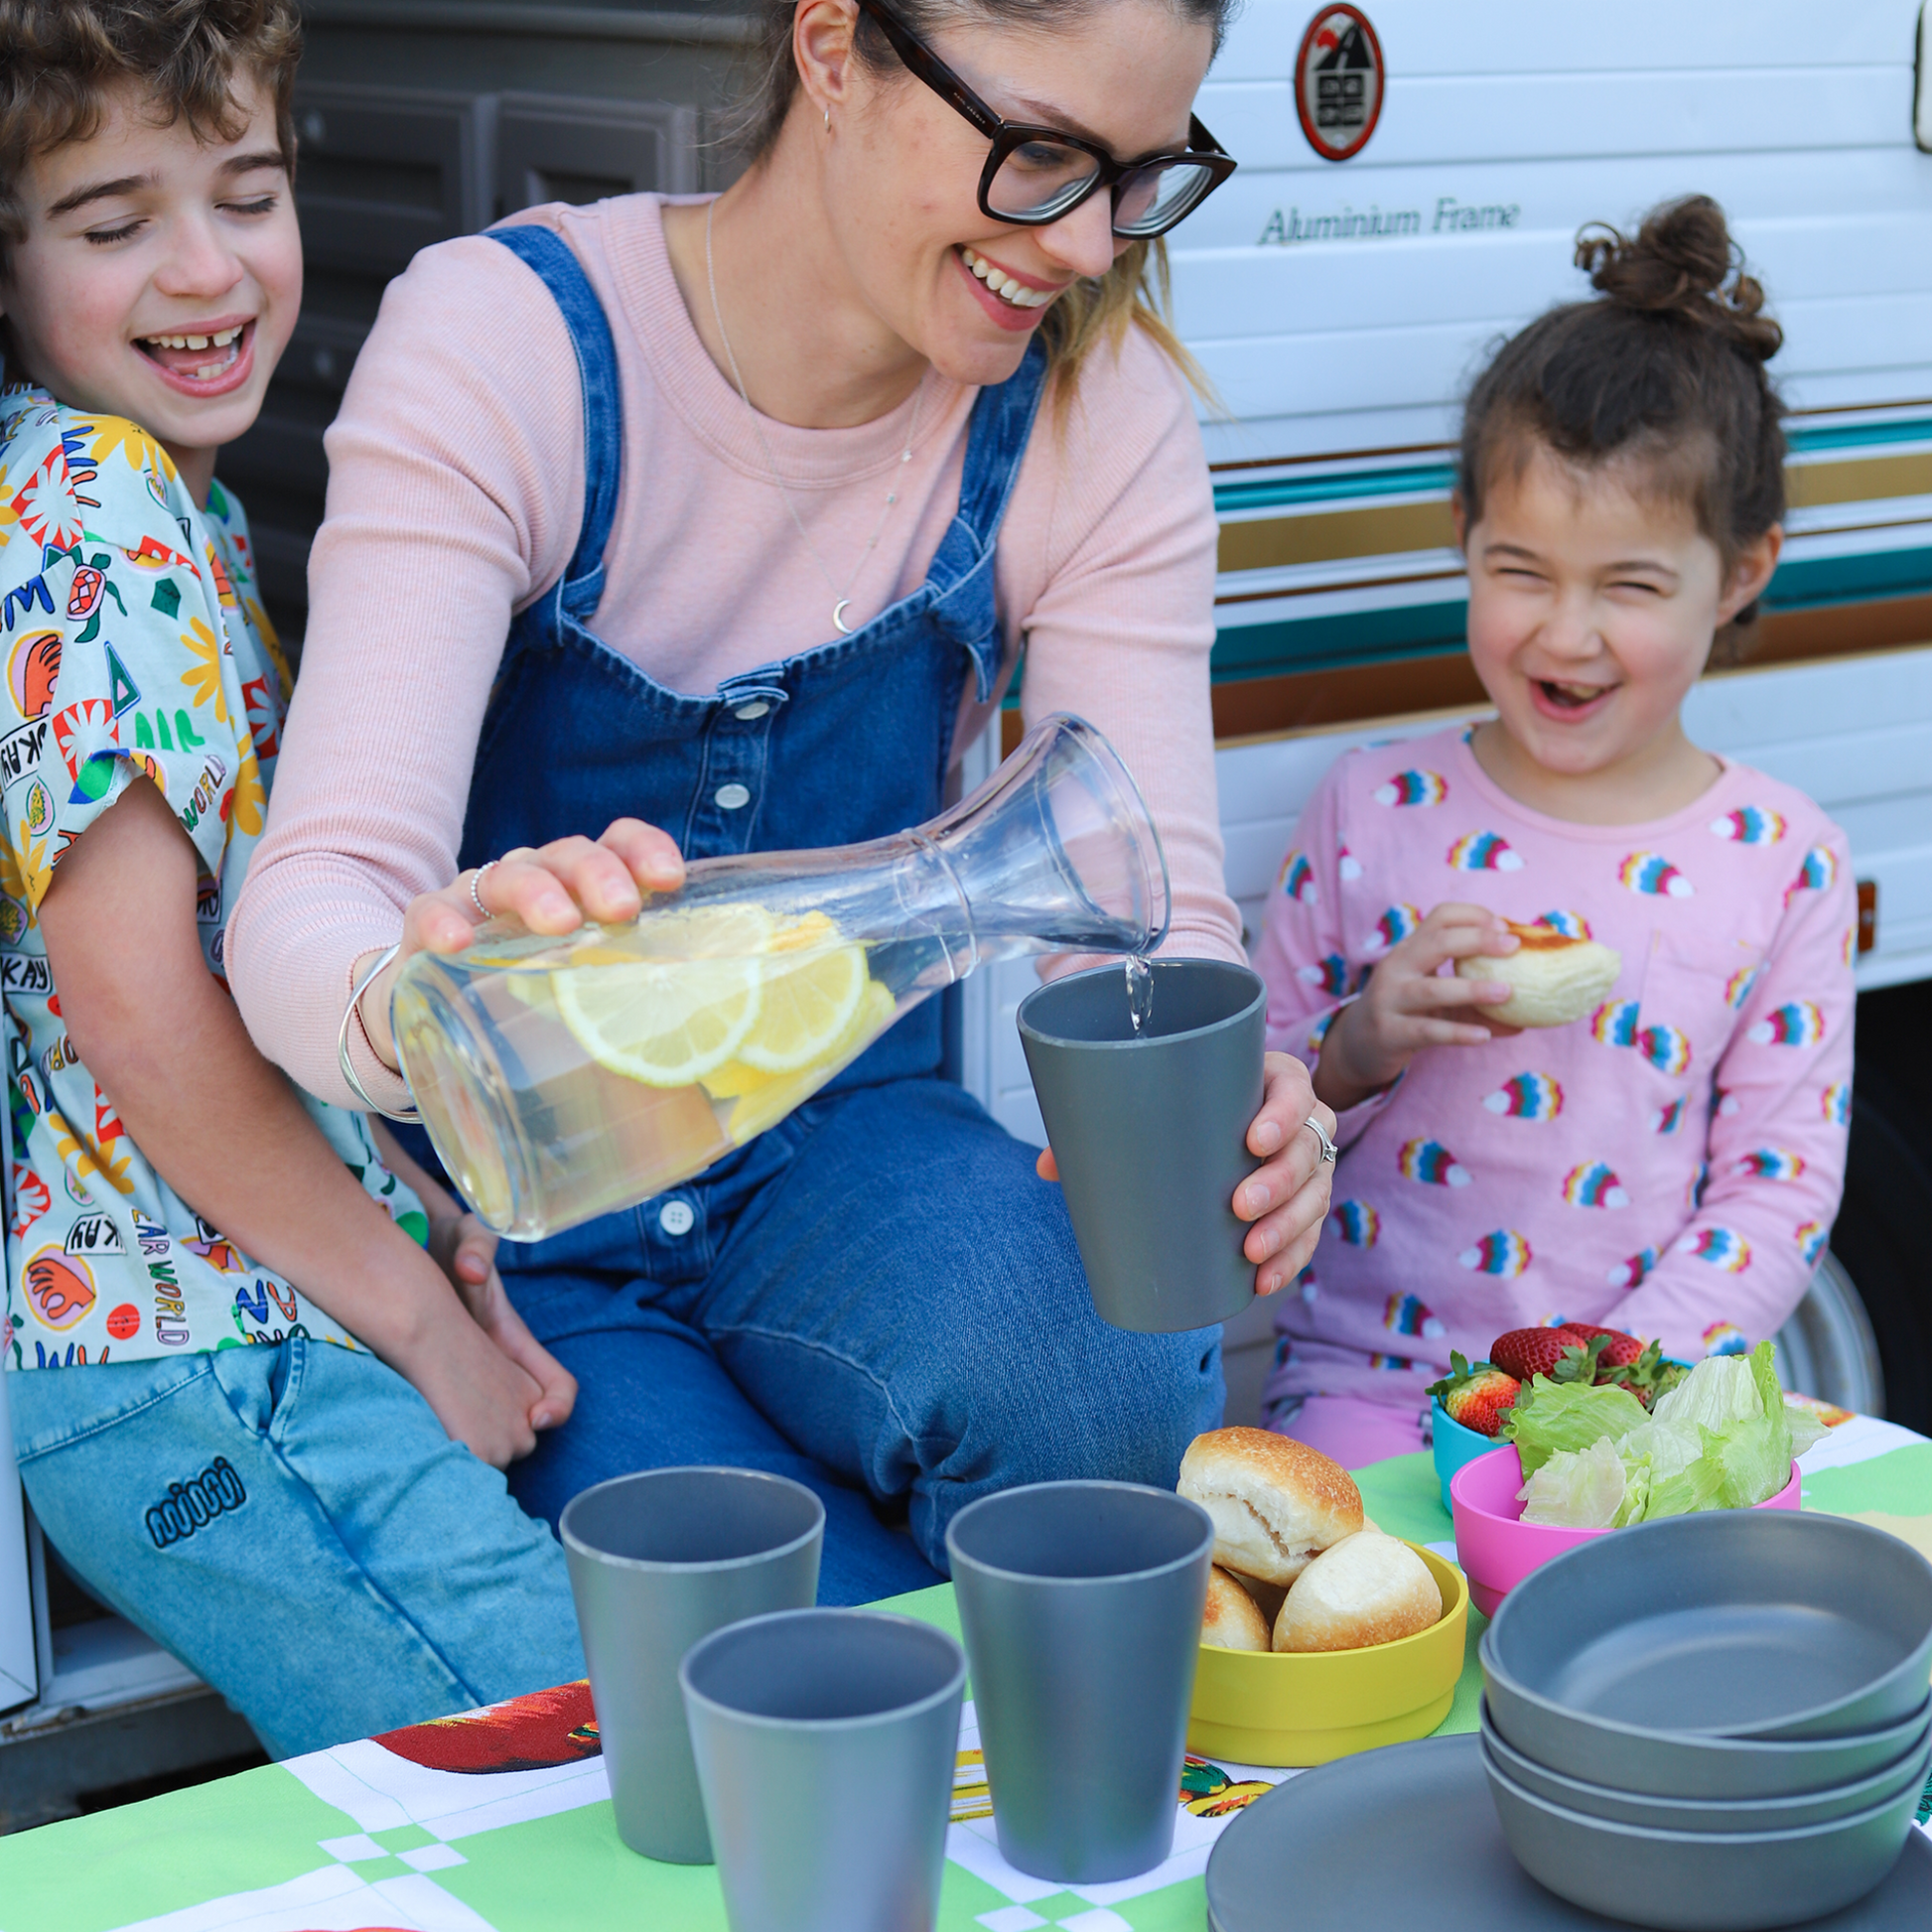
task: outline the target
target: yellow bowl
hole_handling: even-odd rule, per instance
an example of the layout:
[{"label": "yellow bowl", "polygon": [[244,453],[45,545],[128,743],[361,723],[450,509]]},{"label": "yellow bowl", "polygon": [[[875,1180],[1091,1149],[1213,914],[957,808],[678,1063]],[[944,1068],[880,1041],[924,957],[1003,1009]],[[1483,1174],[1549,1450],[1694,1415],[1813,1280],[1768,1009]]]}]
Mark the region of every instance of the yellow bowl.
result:
[{"label": "yellow bowl", "polygon": [[1394,1642],[1357,1650],[1311,1653],[1257,1653],[1206,1645],[1199,1648],[1186,1746],[1196,1754],[1262,1766],[1311,1766],[1363,1750],[1428,1735],[1448,1717],[1462,1668],[1469,1597],[1462,1572],[1425,1548],[1410,1544],[1432,1572],[1441,1592],[1444,1614],[1430,1629]]}]

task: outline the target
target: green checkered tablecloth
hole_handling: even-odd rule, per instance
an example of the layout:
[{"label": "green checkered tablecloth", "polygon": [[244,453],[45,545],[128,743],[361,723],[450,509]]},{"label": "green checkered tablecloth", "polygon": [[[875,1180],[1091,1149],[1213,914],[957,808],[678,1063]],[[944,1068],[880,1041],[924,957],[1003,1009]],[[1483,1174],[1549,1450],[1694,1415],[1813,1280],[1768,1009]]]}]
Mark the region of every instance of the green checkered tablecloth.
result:
[{"label": "green checkered tablecloth", "polygon": [[[474,1716],[367,1740],[0,1841],[0,1932],[727,1932],[714,1870],[653,1864],[624,1851],[615,1833],[586,1694],[577,1685]],[[1205,1919],[1201,1875],[1214,1841],[1241,1798],[1217,1806],[1217,1790],[1294,1773],[1192,1762],[1172,1859],[1156,1871],[1126,1883],[1062,1889],[1023,1876],[1000,1861],[986,1810],[969,1704],[941,1910],[941,1932],[1197,1932]],[[1855,1417],[1840,1424],[1804,1459],[1803,1505],[1875,1523],[1932,1555],[1932,1443],[1892,1425]],[[1384,1530],[1453,1553],[1429,1459],[1410,1455],[1359,1472],[1366,1506]],[[1445,1731],[1474,1728],[1479,1686],[1473,1648],[1483,1620],[1473,1612],[1464,1670]],[[896,1599],[890,1606],[957,1631],[949,1587]]]}]

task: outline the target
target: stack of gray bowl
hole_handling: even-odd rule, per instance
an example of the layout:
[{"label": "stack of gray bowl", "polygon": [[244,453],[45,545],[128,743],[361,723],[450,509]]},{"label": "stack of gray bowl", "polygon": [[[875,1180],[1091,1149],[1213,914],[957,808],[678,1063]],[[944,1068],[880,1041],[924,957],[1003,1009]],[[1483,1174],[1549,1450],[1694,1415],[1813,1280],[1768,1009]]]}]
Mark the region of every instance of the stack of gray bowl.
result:
[{"label": "stack of gray bowl", "polygon": [[1849,1905],[1883,1881],[1903,1849],[1932,1766],[1932,1566],[1900,1540],[1848,1518],[1740,1509],[1669,1519],[1588,1541],[1532,1574],[1508,1594],[1483,1639],[1482,1758],[1506,1838],[1524,1869],[1554,1893],[1614,1919],[1681,1932],[1747,1932],[1799,1923]]}]

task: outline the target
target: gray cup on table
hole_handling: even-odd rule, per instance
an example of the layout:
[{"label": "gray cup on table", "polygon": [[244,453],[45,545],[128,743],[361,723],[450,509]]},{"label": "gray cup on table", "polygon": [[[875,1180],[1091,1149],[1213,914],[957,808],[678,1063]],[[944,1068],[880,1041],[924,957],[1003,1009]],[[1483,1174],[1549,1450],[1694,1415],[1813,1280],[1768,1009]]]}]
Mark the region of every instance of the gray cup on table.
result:
[{"label": "gray cup on table", "polygon": [[1067,976],[1032,992],[1019,1008],[1018,1027],[1097,1312],[1116,1327],[1145,1332],[1184,1331],[1223,1322],[1252,1303],[1256,1268],[1241,1252],[1248,1228],[1232,1211],[1233,1191],[1260,1163],[1245,1143],[1263,1096],[1266,990],[1260,978],[1245,967],[1207,959],[1153,960],[1153,1014],[1138,1036],[1133,1031],[1124,972],[1116,965]]},{"label": "gray cup on table", "polygon": [[1205,1509],[1171,1492],[1120,1483],[1068,1481],[1008,1490],[968,1505],[951,1521],[947,1541],[1001,1852],[1018,1870],[1070,1885],[1133,1877],[1161,1863],[1172,1850],[1186,1729],[1214,1531]]},{"label": "gray cup on table", "polygon": [[719,1632],[689,1652],[679,1674],[731,1932],[930,1932],[937,1915],[966,1667],[959,1645],[946,1633],[904,1616],[861,1610],[813,1609],[759,1617]]},{"label": "gray cup on table", "polygon": [[620,1838],[631,1850],[654,1860],[683,1863],[710,1863],[712,1855],[678,1677],[680,1663],[694,1644],[726,1625],[776,1610],[806,1607],[815,1601],[826,1512],[816,1494],[789,1478],[749,1470],[682,1466],[641,1472],[600,1483],[572,1499],[560,1522]]}]

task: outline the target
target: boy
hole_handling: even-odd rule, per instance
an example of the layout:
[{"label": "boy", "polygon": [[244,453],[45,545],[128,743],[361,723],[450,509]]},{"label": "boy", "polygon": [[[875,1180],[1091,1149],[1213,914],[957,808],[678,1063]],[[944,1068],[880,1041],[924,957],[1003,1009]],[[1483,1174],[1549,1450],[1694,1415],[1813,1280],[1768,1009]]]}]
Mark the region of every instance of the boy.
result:
[{"label": "boy", "polygon": [[[499,1469],[569,1412],[575,1386],[508,1310],[482,1243],[466,1243],[448,1279],[414,1238],[428,1231],[416,1198],[378,1161],[364,1120],[300,1096],[254,1049],[221,982],[222,924],[261,829],[288,679],[254,591],[245,521],[212,477],[217,449],[250,426],[295,320],[302,286],[289,96],[300,42],[292,0],[0,0],[0,951],[12,1133],[6,1315],[0,1337],[21,1476],[46,1532],[88,1586],[224,1693],[277,1754],[300,1752],[583,1674],[561,1549],[508,1498]],[[458,1245],[461,1210],[434,1196],[442,1253]]]}]

